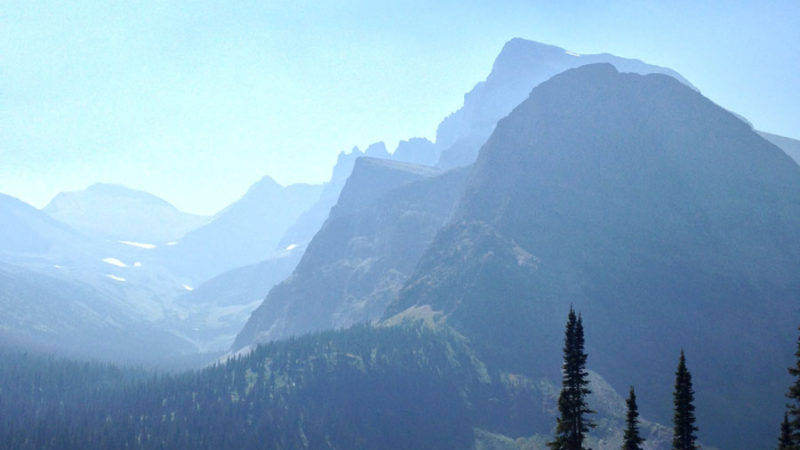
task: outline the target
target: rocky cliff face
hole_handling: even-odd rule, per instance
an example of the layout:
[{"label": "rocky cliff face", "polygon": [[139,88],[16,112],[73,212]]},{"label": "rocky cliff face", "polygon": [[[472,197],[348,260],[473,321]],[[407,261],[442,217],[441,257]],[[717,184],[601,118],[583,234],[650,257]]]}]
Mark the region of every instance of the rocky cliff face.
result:
[{"label": "rocky cliff face", "polygon": [[256,310],[238,337],[233,348],[237,349],[257,343],[319,330],[343,327],[380,317],[414,267],[418,259],[437,231],[447,220],[465,179],[466,171],[462,170],[441,174],[431,168],[362,157],[357,162],[352,174],[329,218],[310,244],[297,268],[287,280],[273,288],[262,305]]}]

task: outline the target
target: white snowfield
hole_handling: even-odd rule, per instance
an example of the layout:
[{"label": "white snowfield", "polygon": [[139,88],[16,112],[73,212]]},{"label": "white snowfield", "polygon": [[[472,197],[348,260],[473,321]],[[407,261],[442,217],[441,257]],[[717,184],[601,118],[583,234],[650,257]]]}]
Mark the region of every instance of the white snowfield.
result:
[{"label": "white snowfield", "polygon": [[297,246],[297,244],[291,244],[287,246],[285,250],[290,251],[296,248]]},{"label": "white snowfield", "polygon": [[127,281],[125,278],[110,274],[106,274],[106,278],[107,277],[113,280],[121,282],[125,282]]},{"label": "white snowfield", "polygon": [[157,247],[156,245],[147,243],[143,243],[131,241],[122,240],[118,242],[121,243],[125,245],[146,249],[153,249]]},{"label": "white snowfield", "polygon": [[184,283],[183,288],[188,291],[193,291],[193,288],[191,286],[185,284]]},{"label": "white snowfield", "polygon": [[105,263],[119,267],[125,268],[128,265],[116,258],[110,257],[106,258],[105,257],[102,261]]}]

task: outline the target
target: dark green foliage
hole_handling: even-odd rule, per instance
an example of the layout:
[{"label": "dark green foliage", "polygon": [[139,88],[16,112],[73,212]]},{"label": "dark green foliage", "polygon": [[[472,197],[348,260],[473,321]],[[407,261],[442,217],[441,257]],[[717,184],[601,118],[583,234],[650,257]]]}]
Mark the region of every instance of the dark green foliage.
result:
[{"label": "dark green foliage", "polygon": [[786,394],[790,400],[787,405],[788,411],[788,430],[791,437],[791,441],[795,448],[800,448],[800,337],[798,337],[797,351],[795,352],[796,360],[796,365],[788,369],[789,374],[796,378]]},{"label": "dark green foliage", "polygon": [[591,391],[588,387],[588,373],[585,368],[587,355],[584,351],[584,337],[581,317],[576,315],[573,308],[570,308],[565,333],[563,353],[564,362],[562,368],[562,388],[558,401],[559,418],[557,418],[556,435],[554,440],[547,444],[551,449],[576,450],[581,450],[586,433],[595,425],[585,416],[594,412],[588,408],[586,397]]},{"label": "dark green foliage", "polygon": [[673,437],[673,449],[678,450],[693,450],[697,448],[696,443],[697,437],[695,433],[698,429],[695,425],[694,391],[692,386],[691,375],[686,366],[685,357],[682,349],[676,374],[675,389],[673,394],[674,406],[674,415],[673,422],[674,426]]},{"label": "dark green foliage", "polygon": [[492,385],[482,374],[482,367],[460,337],[446,330],[435,330],[417,325],[376,328],[362,325],[343,331],[327,332],[258,347],[253,353],[203,370],[176,375],[149,375],[105,366],[0,354],[0,442],[4,448],[43,449],[168,448],[172,449],[327,448],[469,448],[473,442],[473,427],[485,424],[489,400],[499,398],[502,393],[490,391]]},{"label": "dark green foliage", "polygon": [[624,439],[622,449],[625,450],[642,450],[641,444],[645,441],[639,434],[638,419],[639,416],[634,389],[631,385],[628,399],[626,401],[627,407],[626,424],[626,428],[623,439]]},{"label": "dark green foliage", "polygon": [[781,433],[779,439],[779,443],[778,450],[794,450],[798,448],[792,444],[791,428],[788,417],[788,413],[784,413],[784,418],[781,424]]}]

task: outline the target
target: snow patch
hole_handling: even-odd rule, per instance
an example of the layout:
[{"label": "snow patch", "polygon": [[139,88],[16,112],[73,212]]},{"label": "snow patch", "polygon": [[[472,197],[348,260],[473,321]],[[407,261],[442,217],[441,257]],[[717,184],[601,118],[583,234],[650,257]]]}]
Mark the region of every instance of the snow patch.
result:
[{"label": "snow patch", "polygon": [[297,246],[297,244],[291,244],[287,246],[285,250],[290,251],[296,248]]},{"label": "snow patch", "polygon": [[136,262],[132,265],[137,268],[142,267],[142,263],[137,261],[138,262]]},{"label": "snow patch", "polygon": [[121,243],[125,245],[146,249],[152,249],[156,248],[156,245],[147,243],[142,243],[138,242],[122,240],[118,242]]},{"label": "snow patch", "polygon": [[125,263],[116,258],[108,257],[109,258],[104,258],[102,261],[108,264],[123,268],[128,266]]},{"label": "snow patch", "polygon": [[63,266],[59,265],[53,265],[54,268],[59,269],[63,269]]},{"label": "snow patch", "polygon": [[106,278],[107,277],[113,280],[121,282],[125,282],[126,280],[125,278],[110,274],[106,274]]},{"label": "snow patch", "polygon": [[178,244],[178,242],[176,241],[171,241],[165,244],[168,246],[174,246]]},{"label": "snow patch", "polygon": [[183,288],[188,291],[193,291],[193,288],[192,287],[185,284],[184,283]]},{"label": "snow patch", "polygon": [[577,57],[582,55],[581,54],[565,50],[566,55],[575,56]]}]

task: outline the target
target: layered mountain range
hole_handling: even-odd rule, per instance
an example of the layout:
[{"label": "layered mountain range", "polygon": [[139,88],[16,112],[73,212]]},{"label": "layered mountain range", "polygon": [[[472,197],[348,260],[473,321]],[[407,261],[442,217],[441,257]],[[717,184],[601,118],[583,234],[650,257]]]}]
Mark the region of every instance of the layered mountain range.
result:
[{"label": "layered mountain range", "polygon": [[359,158],[337,204],[321,229],[315,236],[292,275],[270,291],[262,305],[255,311],[237,339],[234,348],[238,350],[247,345],[325,329],[345,327],[356,323],[379,318],[413,269],[421,254],[447,219],[465,178],[466,171],[459,170],[443,174],[427,166],[418,166],[370,158]]},{"label": "layered mountain range", "polygon": [[[211,218],[190,217],[154,197],[116,187],[96,186],[84,192],[56,197],[44,213],[12,198],[0,195],[0,216],[6,232],[0,238],[0,301],[4,342],[78,356],[104,357],[133,349],[131,361],[145,360],[149,348],[161,348],[162,356],[224,349],[242,353],[266,342],[369,322],[371,326],[310,336],[262,348],[245,360],[261,375],[265,364],[284,354],[300,354],[257,383],[247,375],[230,376],[238,399],[256,386],[283,392],[288,374],[298,374],[297,386],[318,394],[340,384],[342,409],[361,414],[360,405],[348,403],[360,386],[346,381],[351,375],[376,387],[391,379],[456,376],[445,400],[460,425],[456,438],[482,448],[535,446],[551,433],[564,318],[571,305],[583,313],[596,402],[622,404],[617,393],[635,384],[644,418],[662,423],[670,422],[672,378],[677,355],[683,348],[694,373],[701,441],[724,448],[760,448],[775,435],[800,307],[796,297],[800,289],[800,176],[794,140],[755,131],[744,120],[709,101],[674,71],[611,55],[579,55],[551,46],[514,38],[502,49],[488,78],[465,95],[464,106],[440,123],[436,144],[418,137],[401,142],[391,155],[383,143],[341,154],[328,184],[280,186],[267,176],[238,201]],[[619,408],[602,408],[602,423],[616,423],[592,438],[618,439]],[[275,402],[300,402],[301,416],[313,421],[306,391],[292,391]],[[386,415],[409,405],[395,398],[380,398]],[[648,437],[659,446],[668,445],[663,428],[653,424]],[[356,336],[373,336],[382,346],[354,344]],[[382,359],[382,355],[402,355],[403,364]],[[130,209],[133,218],[125,224],[119,208]]]},{"label": "layered mountain range", "polygon": [[437,128],[436,147],[440,155],[438,166],[445,168],[468,165],[474,162],[480,148],[492,132],[496,123],[524,100],[535,86],[555,75],[569,69],[588,64],[605,62],[612,64],[621,71],[645,74],[650,73],[664,73],[693,88],[691,84],[679,74],[671,69],[648,64],[635,59],[623,58],[606,53],[582,55],[554,46],[518,38],[514,38],[506,43],[496,59],[486,80],[479,83],[464,96],[463,106],[443,120]]},{"label": "layered mountain range", "polygon": [[[461,191],[438,204],[439,217],[449,217],[419,258],[395,299],[390,302],[374,294],[358,299],[358,304],[388,305],[383,318],[434,316],[467,337],[481,359],[492,367],[533,377],[558,377],[561,319],[571,304],[584,313],[592,366],[620,391],[634,383],[646,414],[664,423],[669,422],[672,367],[681,347],[695,358],[698,409],[710,412],[698,422],[709,442],[728,448],[755,448],[771,432],[782,405],[784,369],[790,362],[778,342],[791,342],[799,311],[796,297],[800,284],[795,270],[800,260],[800,168],[785,153],[753,131],[750,126],[670,76],[621,73],[607,63],[567,71],[536,87],[529,98],[498,124]],[[382,242],[380,253],[371,251],[332,278],[319,275],[345,262],[344,249],[357,247],[342,232],[325,233],[338,218],[333,213],[292,276],[272,292],[236,340],[237,346],[336,325],[337,307],[352,298],[331,286],[331,280],[357,275],[362,262],[409,244]],[[386,208],[409,184],[388,192],[378,204]],[[295,329],[273,316],[296,309]],[[419,199],[443,190],[417,181]],[[294,302],[271,304],[276,298],[287,298],[280,288],[295,290]],[[339,203],[350,202],[344,190]],[[299,270],[314,263],[314,270]]]}]

